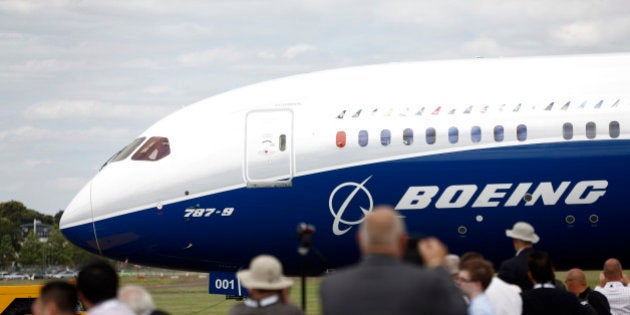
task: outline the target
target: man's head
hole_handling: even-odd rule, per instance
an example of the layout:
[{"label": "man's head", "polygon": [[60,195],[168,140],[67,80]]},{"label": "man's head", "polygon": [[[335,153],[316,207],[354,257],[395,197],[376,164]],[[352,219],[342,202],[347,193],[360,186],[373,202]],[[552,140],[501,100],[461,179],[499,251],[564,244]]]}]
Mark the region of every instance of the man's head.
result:
[{"label": "man's head", "polygon": [[104,261],[97,261],[84,266],[78,274],[76,284],[79,297],[87,309],[101,302],[111,299],[116,298],[118,287],[118,275],[112,266],[108,263]]},{"label": "man's head", "polygon": [[66,282],[60,281],[53,281],[43,286],[41,290],[40,295],[32,305],[32,311],[33,315],[48,315],[63,314],[61,315],[75,314],[78,302],[76,288],[72,285]]},{"label": "man's head", "polygon": [[151,296],[144,288],[136,285],[125,285],[118,290],[118,299],[123,303],[127,305],[135,314],[140,315],[147,314],[151,311],[155,309],[155,305]]},{"label": "man's head", "polygon": [[293,280],[290,279],[283,275],[283,268],[281,262],[273,256],[269,255],[260,255],[253,258],[248,269],[242,270],[236,274],[242,285],[249,290],[250,297],[254,299],[258,299],[277,294],[287,289],[292,286]]},{"label": "man's head", "polygon": [[546,252],[540,251],[534,251],[529,255],[528,260],[528,266],[529,270],[528,274],[533,283],[545,283],[554,282],[555,279],[552,262],[549,256]]},{"label": "man's head", "polygon": [[458,286],[462,291],[466,295],[470,298],[474,298],[475,296],[484,292],[492,280],[494,272],[492,264],[488,261],[478,258],[465,260],[460,266],[459,276],[455,279]]},{"label": "man's head", "polygon": [[607,260],[606,261],[603,268],[603,274],[607,281],[621,281],[623,274],[623,269],[621,264],[619,260],[614,258],[611,258]]},{"label": "man's head", "polygon": [[535,232],[533,226],[526,222],[516,222],[512,229],[506,230],[506,236],[507,236],[513,239],[514,248],[517,250],[524,248],[531,247],[540,240],[539,236]]},{"label": "man's head", "polygon": [[565,282],[567,287],[567,290],[577,296],[585,290],[587,286],[585,273],[581,269],[575,268],[568,271],[567,273]]},{"label": "man's head", "polygon": [[364,222],[362,224],[358,235],[360,248],[363,254],[382,254],[399,257],[403,255],[407,246],[407,236],[404,224],[394,209],[389,206],[377,206],[373,211],[366,215]]}]

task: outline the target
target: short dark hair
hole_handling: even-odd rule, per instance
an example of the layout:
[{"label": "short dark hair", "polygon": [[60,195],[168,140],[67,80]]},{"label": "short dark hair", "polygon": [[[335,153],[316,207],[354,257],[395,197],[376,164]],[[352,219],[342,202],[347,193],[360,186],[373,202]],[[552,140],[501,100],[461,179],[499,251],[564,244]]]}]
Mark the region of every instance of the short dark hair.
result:
[{"label": "short dark hair", "polygon": [[41,289],[40,294],[40,298],[43,303],[54,302],[62,313],[75,313],[78,303],[77,294],[75,286],[63,281],[53,281],[44,285]]},{"label": "short dark hair", "polygon": [[528,257],[528,266],[531,276],[537,283],[541,283],[554,282],[555,279],[552,262],[547,252],[541,251],[533,251]]},{"label": "short dark hair", "polygon": [[494,273],[494,269],[492,263],[484,259],[478,258],[472,258],[464,261],[460,266],[460,270],[466,270],[470,275],[472,281],[480,281],[484,291],[489,285],[492,280]]},{"label": "short dark hair", "polygon": [[77,285],[77,289],[86,299],[95,304],[107,300],[115,298],[117,294],[118,286],[118,275],[112,266],[108,263],[104,261],[95,261],[83,267],[78,274],[76,285]]},{"label": "short dark hair", "polygon": [[466,261],[468,260],[475,259],[484,259],[484,258],[480,253],[472,251],[471,251],[464,253],[460,258],[460,265]]}]

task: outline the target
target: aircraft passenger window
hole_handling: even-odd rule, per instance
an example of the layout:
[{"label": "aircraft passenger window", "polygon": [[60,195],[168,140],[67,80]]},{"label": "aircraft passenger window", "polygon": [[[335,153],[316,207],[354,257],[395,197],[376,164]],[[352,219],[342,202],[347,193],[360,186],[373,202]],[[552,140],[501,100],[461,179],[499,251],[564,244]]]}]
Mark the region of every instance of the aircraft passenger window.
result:
[{"label": "aircraft passenger window", "polygon": [[569,140],[572,139],[573,135],[573,125],[570,123],[565,123],[563,126],[563,137],[565,140]]},{"label": "aircraft passenger window", "polygon": [[391,142],[391,134],[390,130],[386,129],[385,129],[381,131],[381,144],[384,146],[386,146],[390,144]]},{"label": "aircraft passenger window", "polygon": [[343,131],[338,131],[336,135],[336,146],[340,148],[341,148],[345,147],[346,143],[346,133]]},{"label": "aircraft passenger window", "polygon": [[282,134],[279,138],[279,149],[282,153],[283,152],[286,150],[286,135]]},{"label": "aircraft passenger window", "polygon": [[619,122],[615,121],[611,121],[609,125],[609,134],[611,138],[615,138],[619,137],[620,133],[620,126]]},{"label": "aircraft passenger window", "polygon": [[471,141],[475,143],[477,143],[481,141],[481,128],[478,126],[473,126],[471,129]]},{"label": "aircraft passenger window", "polygon": [[411,145],[413,142],[413,130],[409,128],[406,128],[403,132],[403,143],[406,145]]},{"label": "aircraft passenger window", "polygon": [[365,130],[361,130],[358,135],[358,142],[361,147],[363,147],[367,146],[368,142],[368,132]]},{"label": "aircraft passenger window", "polygon": [[426,129],[426,142],[431,145],[435,143],[436,141],[436,129],[431,127]]},{"label": "aircraft passenger window", "polygon": [[502,142],[504,139],[504,127],[500,125],[496,125],[494,129],[494,140],[497,142]]},{"label": "aircraft passenger window", "polygon": [[517,126],[517,139],[520,141],[525,141],[527,138],[527,128],[525,125],[521,124]]},{"label": "aircraft passenger window", "polygon": [[170,153],[170,146],[168,138],[162,137],[151,137],[135,153],[132,157],[132,160],[145,161],[157,161],[169,155]]},{"label": "aircraft passenger window", "polygon": [[596,136],[596,124],[593,122],[588,122],[586,125],[586,137],[589,139],[594,139]]},{"label": "aircraft passenger window", "polygon": [[448,138],[450,143],[453,144],[457,143],[458,141],[458,129],[455,127],[450,127],[448,131]]}]

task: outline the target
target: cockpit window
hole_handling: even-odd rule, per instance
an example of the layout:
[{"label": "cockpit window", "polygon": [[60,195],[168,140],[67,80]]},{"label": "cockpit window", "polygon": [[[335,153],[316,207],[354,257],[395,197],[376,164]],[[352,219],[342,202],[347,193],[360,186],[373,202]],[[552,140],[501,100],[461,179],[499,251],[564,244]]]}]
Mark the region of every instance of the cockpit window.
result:
[{"label": "cockpit window", "polygon": [[110,163],[119,161],[123,160],[129,156],[132,152],[136,150],[139,145],[146,139],[145,137],[141,137],[136,139],[131,143],[116,153],[110,158],[102,165],[101,170]]},{"label": "cockpit window", "polygon": [[112,162],[120,161],[126,159],[132,153],[143,143],[146,138],[145,137],[141,137],[136,139],[131,143],[124,148],[112,158]]},{"label": "cockpit window", "polygon": [[168,138],[162,137],[152,137],[145,142],[139,150],[132,156],[132,160],[145,161],[156,161],[162,159],[170,154],[170,146]]}]

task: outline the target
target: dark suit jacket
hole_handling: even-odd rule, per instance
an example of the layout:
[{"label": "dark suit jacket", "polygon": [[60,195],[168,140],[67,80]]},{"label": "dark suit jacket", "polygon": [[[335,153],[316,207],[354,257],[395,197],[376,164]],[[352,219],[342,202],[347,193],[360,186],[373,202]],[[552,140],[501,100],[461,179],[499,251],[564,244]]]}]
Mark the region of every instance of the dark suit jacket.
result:
[{"label": "dark suit jacket", "polygon": [[581,305],[576,296],[568,292],[553,288],[541,288],[537,289],[533,289],[520,293],[523,300],[523,311],[522,315],[543,315],[547,314],[552,315],[572,315],[570,314],[580,315],[591,314],[589,309],[585,305]]},{"label": "dark suit jacket", "polygon": [[410,314],[466,314],[466,306],[461,294],[455,286],[448,272],[441,268],[435,269],[425,269],[405,263],[393,257],[378,255],[366,255],[357,265],[336,272],[323,278],[320,287],[322,314],[327,315],[368,314],[395,314],[399,315]]},{"label": "dark suit jacket", "polygon": [[527,262],[529,254],[535,250],[532,248],[525,248],[518,255],[506,260],[501,263],[497,276],[506,282],[517,285],[524,291],[531,289],[534,286],[528,277],[528,267]]},{"label": "dark suit jacket", "polygon": [[578,297],[583,300],[587,301],[596,311],[600,315],[611,315],[610,306],[607,298],[601,293],[597,291],[593,291],[593,290],[587,287]]}]

